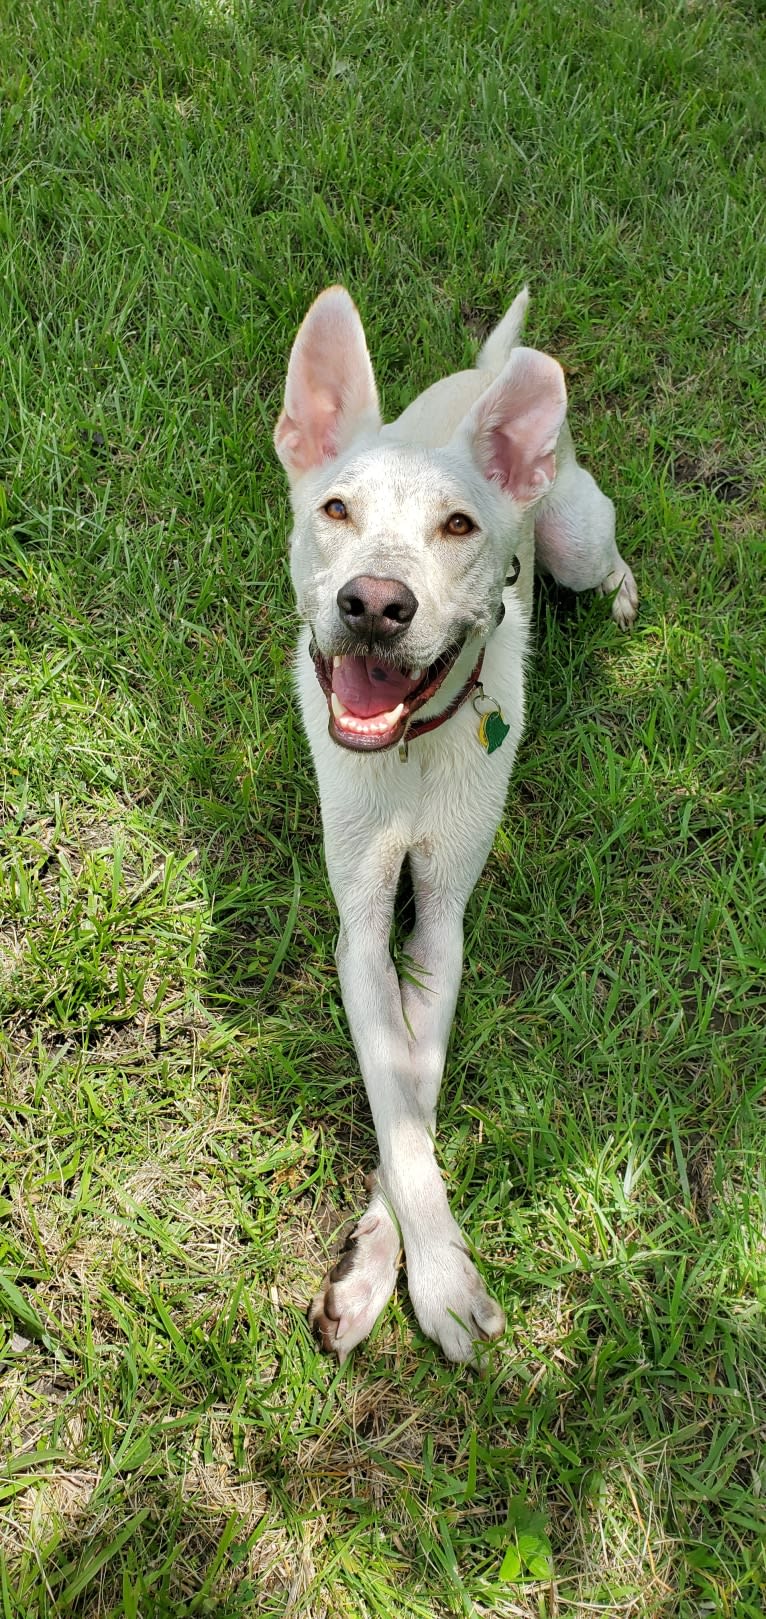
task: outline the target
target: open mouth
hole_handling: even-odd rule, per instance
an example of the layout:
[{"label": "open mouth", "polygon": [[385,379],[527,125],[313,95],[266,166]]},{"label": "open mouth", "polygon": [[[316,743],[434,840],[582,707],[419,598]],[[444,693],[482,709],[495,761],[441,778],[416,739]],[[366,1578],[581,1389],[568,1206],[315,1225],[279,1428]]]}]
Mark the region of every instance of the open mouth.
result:
[{"label": "open mouth", "polygon": [[454,664],[461,650],[460,646],[449,649],[427,668],[399,668],[372,654],[326,657],[312,644],[311,652],[317,676],[328,702],[330,736],[341,745],[355,750],[370,751],[386,749],[400,742],[404,737],[413,714],[434,696]]}]

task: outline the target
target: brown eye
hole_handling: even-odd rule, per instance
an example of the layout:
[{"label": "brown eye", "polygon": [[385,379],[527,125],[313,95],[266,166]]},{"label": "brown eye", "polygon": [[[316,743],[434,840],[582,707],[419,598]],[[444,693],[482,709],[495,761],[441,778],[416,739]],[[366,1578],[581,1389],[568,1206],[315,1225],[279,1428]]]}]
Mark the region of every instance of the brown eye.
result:
[{"label": "brown eye", "polygon": [[347,510],[345,505],[341,499],[333,498],[326,503],[323,508],[326,515],[332,519],[338,521],[344,521],[347,517]]},{"label": "brown eye", "polygon": [[461,512],[455,512],[448,518],[444,526],[446,534],[457,537],[464,537],[473,532],[476,526],[472,520],[465,514]]}]

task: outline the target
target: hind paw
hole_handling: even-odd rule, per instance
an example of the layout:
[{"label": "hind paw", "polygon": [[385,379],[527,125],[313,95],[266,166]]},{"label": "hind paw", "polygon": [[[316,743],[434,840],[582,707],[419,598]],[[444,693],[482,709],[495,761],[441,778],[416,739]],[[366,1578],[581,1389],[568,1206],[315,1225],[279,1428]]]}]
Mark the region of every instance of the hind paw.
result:
[{"label": "hind paw", "polygon": [[614,595],[611,605],[612,616],[622,629],[629,629],[635,621],[639,601],[636,581],[629,567],[620,559],[618,566],[598,585],[598,593],[602,595]]}]

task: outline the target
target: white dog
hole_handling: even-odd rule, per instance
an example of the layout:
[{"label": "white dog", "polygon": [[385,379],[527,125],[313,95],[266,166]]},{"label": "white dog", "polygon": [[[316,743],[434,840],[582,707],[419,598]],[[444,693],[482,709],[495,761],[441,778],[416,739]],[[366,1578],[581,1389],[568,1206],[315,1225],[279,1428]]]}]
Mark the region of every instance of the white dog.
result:
[{"label": "white dog", "polygon": [[[297,651],[297,678],[303,715],[318,777],[328,870],[341,919],[337,958],[344,1002],[377,1133],[380,1161],[369,1206],[308,1311],[317,1337],[341,1359],[368,1334],[393,1291],[403,1242],[410,1295],[420,1326],[453,1361],[475,1360],[478,1343],[504,1331],[504,1313],[486,1291],[449,1206],[433,1148],[437,1100],[461,975],[464,908],[493,842],[524,721],[524,679],[535,564],[575,591],[593,587],[613,596],[612,613],[623,628],[632,623],[638,605],[634,578],[615,547],[614,506],[576,461],[566,421],[566,392],[561,366],[543,353],[517,346],[528,300],[525,288],[485,345],[474,368],[429,387],[393,424],[383,426],[361,319],[346,290],[333,286],[314,301],[293,344],[275,446],[289,478],[294,521],[290,566],[303,627]],[[409,858],[416,914],[406,977],[399,981],[388,950],[395,897],[404,857]]]}]

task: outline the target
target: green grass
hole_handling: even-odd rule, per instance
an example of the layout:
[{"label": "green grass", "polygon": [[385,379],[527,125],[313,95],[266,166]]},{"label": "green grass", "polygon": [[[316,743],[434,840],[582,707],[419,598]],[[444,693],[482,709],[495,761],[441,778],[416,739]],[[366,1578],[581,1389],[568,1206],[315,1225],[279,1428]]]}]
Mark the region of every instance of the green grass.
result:
[{"label": "green grass", "polygon": [[[0,1062],[4,1108],[0,1218],[0,1619],[229,1616],[619,1616],[754,1619],[763,1614],[766,1457],[765,943],[763,522],[764,18],[757,4],[344,2],[332,7],[183,0],[5,0],[0,45],[0,360],[0,734]],[[495,850],[469,909],[466,969],[440,1114],[440,1153],[455,1209],[510,1320],[484,1381],[445,1364],[417,1330],[404,1289],[341,1373],[316,1352],[301,1311],[375,1160],[372,1130],[340,1003],[315,789],[291,691],[286,489],[269,442],[294,329],[316,291],[340,278],[360,302],[388,413],[469,355],[525,279],[534,291],[529,337],[565,363],[580,453],[618,503],[621,545],[643,592],[637,631],[622,638],[602,601],[540,591],[529,725]]]}]

